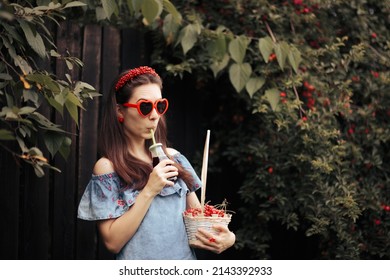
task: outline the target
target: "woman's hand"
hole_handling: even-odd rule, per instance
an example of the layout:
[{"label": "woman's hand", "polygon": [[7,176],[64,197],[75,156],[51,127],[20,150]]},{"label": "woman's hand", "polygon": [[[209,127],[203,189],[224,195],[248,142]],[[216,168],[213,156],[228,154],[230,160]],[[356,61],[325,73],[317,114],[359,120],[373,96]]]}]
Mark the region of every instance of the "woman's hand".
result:
[{"label": "woman's hand", "polygon": [[235,234],[229,230],[227,226],[221,225],[213,225],[213,229],[217,230],[219,234],[213,234],[202,228],[199,228],[196,234],[197,241],[190,246],[201,249],[209,250],[215,253],[219,254],[232,246],[235,242]]},{"label": "woman's hand", "polygon": [[149,179],[143,191],[147,191],[150,193],[154,196],[158,194],[165,186],[173,186],[174,184],[175,183],[167,179],[169,178],[177,176],[178,176],[178,169],[173,165],[174,163],[173,161],[169,159],[164,159],[166,160],[163,160],[154,167],[153,170],[149,176]]}]

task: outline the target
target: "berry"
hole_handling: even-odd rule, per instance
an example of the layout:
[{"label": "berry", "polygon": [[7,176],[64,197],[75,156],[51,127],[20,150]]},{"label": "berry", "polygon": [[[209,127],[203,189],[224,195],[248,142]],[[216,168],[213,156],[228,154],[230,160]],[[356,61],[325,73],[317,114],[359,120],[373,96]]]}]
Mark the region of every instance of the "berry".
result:
[{"label": "berry", "polygon": [[277,54],[274,53],[270,54],[268,60],[271,61],[275,60],[276,59],[276,55]]},{"label": "berry", "polygon": [[[225,215],[225,210],[223,209],[219,209],[214,206],[207,204],[204,206],[204,210],[203,215],[206,217],[213,217],[211,216],[224,217]],[[202,215],[202,211],[201,208],[191,208],[184,211],[184,213],[185,216],[190,216],[194,217]]]}]

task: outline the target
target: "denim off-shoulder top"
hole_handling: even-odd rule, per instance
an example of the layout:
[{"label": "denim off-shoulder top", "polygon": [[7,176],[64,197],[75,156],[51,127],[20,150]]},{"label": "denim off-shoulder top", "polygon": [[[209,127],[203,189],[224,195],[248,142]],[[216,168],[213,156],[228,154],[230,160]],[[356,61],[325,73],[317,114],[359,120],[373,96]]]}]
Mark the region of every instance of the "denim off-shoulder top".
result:
[{"label": "denim off-shoulder top", "polygon": [[[130,239],[116,256],[117,259],[189,259],[196,259],[194,250],[189,246],[182,214],[186,207],[186,195],[200,188],[201,182],[194,169],[184,155],[178,153],[173,156],[173,160],[180,164],[191,173],[193,179],[191,185],[187,186],[182,179],[178,178],[173,187],[165,187],[153,200],[144,218],[134,236]],[[134,203],[140,191],[132,189],[132,187],[123,182],[115,172],[101,175],[93,174],[84,192],[79,204],[78,213],[78,218],[91,221],[110,219],[119,217],[125,213]]]}]

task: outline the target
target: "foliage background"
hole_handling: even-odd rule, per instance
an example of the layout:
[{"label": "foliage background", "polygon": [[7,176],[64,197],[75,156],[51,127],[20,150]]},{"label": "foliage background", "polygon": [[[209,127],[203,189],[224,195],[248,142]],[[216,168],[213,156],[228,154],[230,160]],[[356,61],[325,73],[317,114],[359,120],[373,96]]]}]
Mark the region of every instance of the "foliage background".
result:
[{"label": "foliage background", "polygon": [[[306,257],[333,259],[368,259],[389,258],[390,249],[389,222],[389,119],[390,115],[389,104],[389,2],[382,1],[174,1],[188,23],[202,28],[192,49],[188,50],[181,40],[182,52],[176,48],[169,52],[156,47],[156,59],[175,74],[191,73],[204,104],[212,104],[205,108],[204,127],[211,127],[214,134],[213,156],[218,159],[213,162],[214,172],[220,172],[216,183],[225,177],[228,191],[238,189],[240,208],[237,215],[242,219],[237,234],[237,247],[250,251],[254,257],[269,258],[275,250],[282,256],[300,254],[300,250],[308,250]],[[301,245],[291,246],[291,240],[303,240]],[[240,175],[239,182],[233,179]],[[258,79],[251,84],[251,78]],[[229,186],[234,181],[237,185]]]},{"label": "foliage background", "polygon": [[[314,0],[271,1],[264,0],[168,1],[150,0],[146,1],[86,1],[87,6],[77,7],[66,17],[81,22],[96,21],[102,24],[114,24],[121,27],[142,27],[152,46],[152,65],[165,73],[170,89],[180,79],[191,88],[181,94],[188,94],[199,106],[196,113],[201,117],[201,130],[212,129],[212,138],[210,156],[210,183],[218,193],[211,194],[212,201],[226,194],[236,215],[233,225],[237,235],[236,249],[253,258],[376,259],[390,258],[389,135],[390,102],[389,91],[389,41],[390,5],[388,1],[360,0],[351,1],[337,0],[318,1]],[[200,154],[192,160],[200,165]],[[13,87],[21,87],[20,80]],[[13,138],[3,132],[4,137]]]}]

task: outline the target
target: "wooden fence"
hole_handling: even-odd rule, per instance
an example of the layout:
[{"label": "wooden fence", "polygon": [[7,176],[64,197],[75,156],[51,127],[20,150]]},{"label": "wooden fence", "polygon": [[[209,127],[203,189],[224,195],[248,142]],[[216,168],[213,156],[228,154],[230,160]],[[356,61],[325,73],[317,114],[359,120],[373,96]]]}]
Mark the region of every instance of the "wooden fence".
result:
[{"label": "wooden fence", "polygon": [[[105,97],[101,97],[87,104],[86,111],[80,111],[79,129],[68,115],[63,118],[46,107],[41,113],[63,126],[65,130],[71,132],[72,143],[70,155],[66,161],[57,155],[52,163],[63,172],[47,171],[47,176],[37,179],[31,166],[19,163],[7,152],[0,150],[0,186],[1,190],[0,209],[4,219],[0,232],[0,249],[1,259],[112,259],[113,255],[108,252],[100,242],[94,222],[88,222],[77,219],[77,209],[80,198],[90,178],[93,166],[97,158],[97,131],[99,124],[100,109]],[[56,39],[60,54],[67,48],[72,55],[81,58],[84,64],[83,69],[74,69],[72,75],[75,80],[82,80],[94,86],[101,93],[107,92],[115,76],[124,69],[144,64],[149,64],[148,47],[143,33],[132,29],[122,30],[107,26],[90,25],[83,27],[67,21],[57,28]],[[171,130],[173,139],[181,143],[180,148],[186,151],[193,151],[193,139],[199,139],[198,131],[185,112],[190,111],[191,105],[185,102],[189,97],[181,94],[171,104],[182,104],[178,113],[185,114],[172,120],[176,129]],[[54,70],[59,77],[64,77],[64,63],[57,63]],[[179,129],[186,134],[173,133]]]}]

